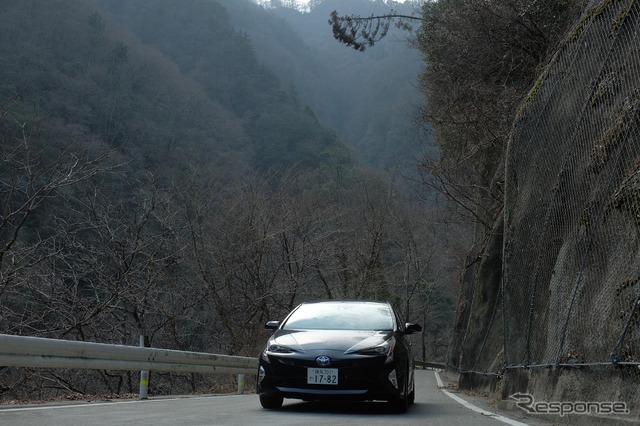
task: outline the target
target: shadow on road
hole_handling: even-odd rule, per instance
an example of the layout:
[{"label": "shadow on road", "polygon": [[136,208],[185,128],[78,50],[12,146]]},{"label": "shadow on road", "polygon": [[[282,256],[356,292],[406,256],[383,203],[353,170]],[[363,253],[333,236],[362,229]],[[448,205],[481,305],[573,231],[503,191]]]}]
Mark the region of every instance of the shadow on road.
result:
[{"label": "shadow on road", "polygon": [[[337,401],[313,401],[309,402],[299,401],[293,401],[288,403],[285,399],[285,404],[277,411],[285,412],[308,413],[318,413],[343,415],[347,414],[366,415],[381,415],[398,416],[399,414],[385,402]],[[419,407],[426,404],[414,404],[409,407],[408,412],[418,411],[423,407]]]}]

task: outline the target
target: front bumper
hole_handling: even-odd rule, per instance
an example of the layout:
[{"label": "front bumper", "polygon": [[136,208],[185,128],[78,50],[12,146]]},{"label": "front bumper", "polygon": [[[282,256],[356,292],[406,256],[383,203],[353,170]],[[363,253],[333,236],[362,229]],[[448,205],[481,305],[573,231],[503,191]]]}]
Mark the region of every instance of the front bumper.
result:
[{"label": "front bumper", "polygon": [[307,400],[336,399],[363,400],[391,400],[403,397],[401,392],[404,376],[399,374],[394,363],[385,364],[386,356],[361,356],[345,359],[335,359],[330,368],[338,368],[338,385],[320,385],[307,383],[307,369],[317,367],[313,356],[308,359],[297,358],[290,356],[278,356],[268,355],[268,362],[263,359],[260,360],[257,388],[257,394]]}]

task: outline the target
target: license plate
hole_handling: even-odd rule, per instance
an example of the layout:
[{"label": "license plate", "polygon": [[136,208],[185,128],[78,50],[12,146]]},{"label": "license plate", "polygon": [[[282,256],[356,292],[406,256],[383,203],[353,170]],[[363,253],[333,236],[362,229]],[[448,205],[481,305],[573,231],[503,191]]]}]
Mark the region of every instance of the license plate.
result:
[{"label": "license plate", "polygon": [[307,371],[307,384],[313,384],[336,385],[338,384],[338,369],[330,369],[308,368]]}]

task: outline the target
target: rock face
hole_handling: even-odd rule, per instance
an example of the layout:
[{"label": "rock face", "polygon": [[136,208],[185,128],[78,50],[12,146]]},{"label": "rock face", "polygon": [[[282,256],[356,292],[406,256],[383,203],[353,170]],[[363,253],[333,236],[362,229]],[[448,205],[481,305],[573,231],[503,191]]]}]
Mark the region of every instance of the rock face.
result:
[{"label": "rock face", "polygon": [[[502,224],[496,225],[492,244],[464,285],[450,361],[471,378],[478,372],[505,373],[501,384],[503,397],[526,390],[541,400],[624,401],[637,416],[639,407],[640,359],[640,1],[601,0],[592,2],[531,90],[517,115],[505,160],[505,210]],[[592,386],[596,379],[602,386]]]}]

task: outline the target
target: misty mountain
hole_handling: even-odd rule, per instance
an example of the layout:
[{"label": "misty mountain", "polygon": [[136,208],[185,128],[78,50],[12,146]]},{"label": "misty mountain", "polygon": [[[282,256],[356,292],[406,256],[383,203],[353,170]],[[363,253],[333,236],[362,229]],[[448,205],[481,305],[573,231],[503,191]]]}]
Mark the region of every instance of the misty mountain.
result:
[{"label": "misty mountain", "polygon": [[310,105],[321,121],[336,132],[353,150],[356,157],[364,164],[377,169],[400,166],[404,170],[415,168],[415,158],[426,148],[432,156],[436,154],[426,142],[426,138],[414,125],[415,107],[421,102],[416,87],[416,80],[423,63],[419,52],[408,44],[411,34],[399,30],[392,26],[387,37],[364,52],[357,52],[339,43],[333,38],[328,20],[331,11],[336,10],[343,15],[381,15],[393,11],[407,15],[417,15],[413,5],[379,0],[327,0],[314,2],[308,13],[274,2],[266,9],[246,0],[218,0],[229,11],[235,26],[247,33],[255,47],[256,55],[262,63],[276,74],[285,86],[299,94],[300,98]]},{"label": "misty mountain", "polygon": [[[120,147],[123,158],[143,161],[143,168],[165,172],[191,164],[209,164],[239,172],[246,170],[288,169],[292,167],[317,168],[337,155],[345,158],[346,152],[333,131],[321,125],[311,110],[281,87],[277,77],[257,61],[250,40],[232,27],[228,14],[216,1],[194,0],[179,3],[156,0],[139,2],[71,0],[32,3],[3,0],[0,9],[0,62],[1,68],[0,95],[4,106],[16,100],[13,110],[17,121],[38,123],[37,140],[50,149],[57,144],[64,145],[71,141],[92,141],[88,147]],[[105,11],[109,8],[114,12],[113,16]],[[129,23],[135,32],[125,28]]]}]

